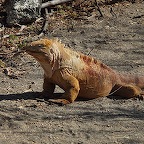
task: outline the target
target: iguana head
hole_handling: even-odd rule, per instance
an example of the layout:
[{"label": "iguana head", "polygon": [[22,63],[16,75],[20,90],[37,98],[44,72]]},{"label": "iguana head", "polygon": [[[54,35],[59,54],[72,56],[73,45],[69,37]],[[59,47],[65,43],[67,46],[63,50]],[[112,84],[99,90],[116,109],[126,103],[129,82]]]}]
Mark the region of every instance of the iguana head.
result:
[{"label": "iguana head", "polygon": [[52,41],[47,39],[43,39],[35,41],[34,41],[24,47],[24,48],[26,51],[26,52],[35,57],[37,54],[38,58],[40,55],[44,55],[43,56],[48,53],[50,53],[50,50],[52,45]]},{"label": "iguana head", "polygon": [[58,45],[56,44],[54,40],[46,39],[39,39],[41,40],[34,41],[24,47],[24,50],[29,54],[33,56],[41,65],[46,72],[47,70],[47,74],[50,70],[50,68],[53,69],[54,67],[60,52],[59,51]]},{"label": "iguana head", "polygon": [[24,49],[27,53],[31,55],[39,61],[39,62],[47,60],[47,62],[53,60],[54,56],[56,59],[56,55],[58,55],[59,51],[56,45],[55,44],[54,40],[46,39],[39,39],[41,40],[34,41],[24,47]]}]

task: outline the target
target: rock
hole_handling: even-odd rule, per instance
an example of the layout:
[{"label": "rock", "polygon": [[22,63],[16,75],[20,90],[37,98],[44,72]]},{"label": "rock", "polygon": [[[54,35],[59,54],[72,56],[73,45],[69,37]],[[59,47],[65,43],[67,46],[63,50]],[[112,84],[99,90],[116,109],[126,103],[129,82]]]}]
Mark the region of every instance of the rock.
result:
[{"label": "rock", "polygon": [[6,0],[5,5],[5,7],[7,15],[7,23],[9,26],[13,26],[17,24],[27,24],[32,22],[36,20],[36,18],[38,18],[40,14],[41,6],[41,0]]},{"label": "rock", "polygon": [[0,27],[1,29],[3,25],[1,24],[3,23],[0,23]]}]

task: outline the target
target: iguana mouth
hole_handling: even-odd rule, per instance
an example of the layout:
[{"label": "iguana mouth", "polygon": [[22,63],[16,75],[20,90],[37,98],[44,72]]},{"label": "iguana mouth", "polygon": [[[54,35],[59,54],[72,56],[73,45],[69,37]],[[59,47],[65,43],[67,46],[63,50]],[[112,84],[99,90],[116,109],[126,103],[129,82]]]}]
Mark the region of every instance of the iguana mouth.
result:
[{"label": "iguana mouth", "polygon": [[40,49],[42,48],[39,48],[39,49],[27,46],[23,48],[24,51],[28,53],[29,53],[33,54],[31,53],[35,54],[33,53],[38,54],[45,54],[45,52]]},{"label": "iguana mouth", "polygon": [[43,47],[45,46],[41,44],[37,44],[35,45],[32,44],[28,45],[22,48],[26,51],[28,51],[38,53],[42,52],[42,49],[45,49]]},{"label": "iguana mouth", "polygon": [[26,50],[25,52],[31,55],[31,56],[35,56],[33,57],[38,58],[41,54],[41,56],[45,57],[46,53],[42,51],[37,52],[39,51]]},{"label": "iguana mouth", "polygon": [[39,51],[39,52],[38,51],[30,50],[25,50],[26,52],[37,53],[42,53],[44,53]]}]

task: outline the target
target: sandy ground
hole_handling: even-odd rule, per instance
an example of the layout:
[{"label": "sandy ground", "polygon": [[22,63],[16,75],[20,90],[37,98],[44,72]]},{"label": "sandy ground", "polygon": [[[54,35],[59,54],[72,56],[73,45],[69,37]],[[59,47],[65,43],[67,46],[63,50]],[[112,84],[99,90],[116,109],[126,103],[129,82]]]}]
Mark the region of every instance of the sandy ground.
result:
[{"label": "sandy ground", "polygon": [[[111,144],[115,143],[120,144],[144,144],[144,102],[137,100],[117,100],[106,98],[102,98],[86,101],[79,100],[69,105],[64,106],[50,105],[44,102],[38,101],[36,99],[42,90],[43,76],[43,72],[38,63],[31,57],[25,54],[15,58],[15,63],[20,72],[25,70],[23,75],[19,76],[18,79],[11,79],[0,71],[0,144],[90,144]],[[60,27],[51,33],[49,37],[57,37],[73,49],[88,54],[90,51],[90,55],[102,61],[118,71],[139,74],[144,74],[144,3],[121,6],[123,7],[119,8],[118,6],[113,7],[114,13],[110,13],[110,9],[109,7],[102,10],[106,18],[100,19],[95,18],[95,15],[88,17],[83,22],[74,22],[66,28]],[[56,93],[63,92],[57,86]]]}]

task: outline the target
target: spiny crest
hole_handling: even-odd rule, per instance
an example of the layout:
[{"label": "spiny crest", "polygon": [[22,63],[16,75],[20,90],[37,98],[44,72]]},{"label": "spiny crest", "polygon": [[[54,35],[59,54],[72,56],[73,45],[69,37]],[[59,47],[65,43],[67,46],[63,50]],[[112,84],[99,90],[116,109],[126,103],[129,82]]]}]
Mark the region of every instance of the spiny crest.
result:
[{"label": "spiny crest", "polygon": [[89,65],[94,64],[100,63],[99,62],[99,61],[91,57],[81,54],[81,58],[85,63]]},{"label": "spiny crest", "polygon": [[61,47],[61,48],[65,48],[65,44],[62,43],[60,39],[56,38],[55,38],[52,40],[53,42],[54,43]]},{"label": "spiny crest", "polygon": [[40,42],[41,42],[45,45],[47,46],[45,47],[50,47],[52,45],[53,41],[49,39],[41,39]]},{"label": "spiny crest", "polygon": [[53,39],[54,43],[55,42],[61,43],[61,40],[56,37],[56,38]]},{"label": "spiny crest", "polygon": [[45,45],[47,47],[49,47],[53,45],[54,44],[59,45],[57,46],[63,48],[66,46],[60,42],[62,41],[57,38],[53,39],[43,38],[45,39],[39,39],[41,40],[34,42],[38,44],[39,43],[40,44],[41,43]]},{"label": "spiny crest", "polygon": [[47,46],[45,47],[50,47],[48,46],[52,45],[52,41],[48,39],[39,39],[41,40],[34,41],[30,44],[31,46],[42,45],[40,44]]}]

